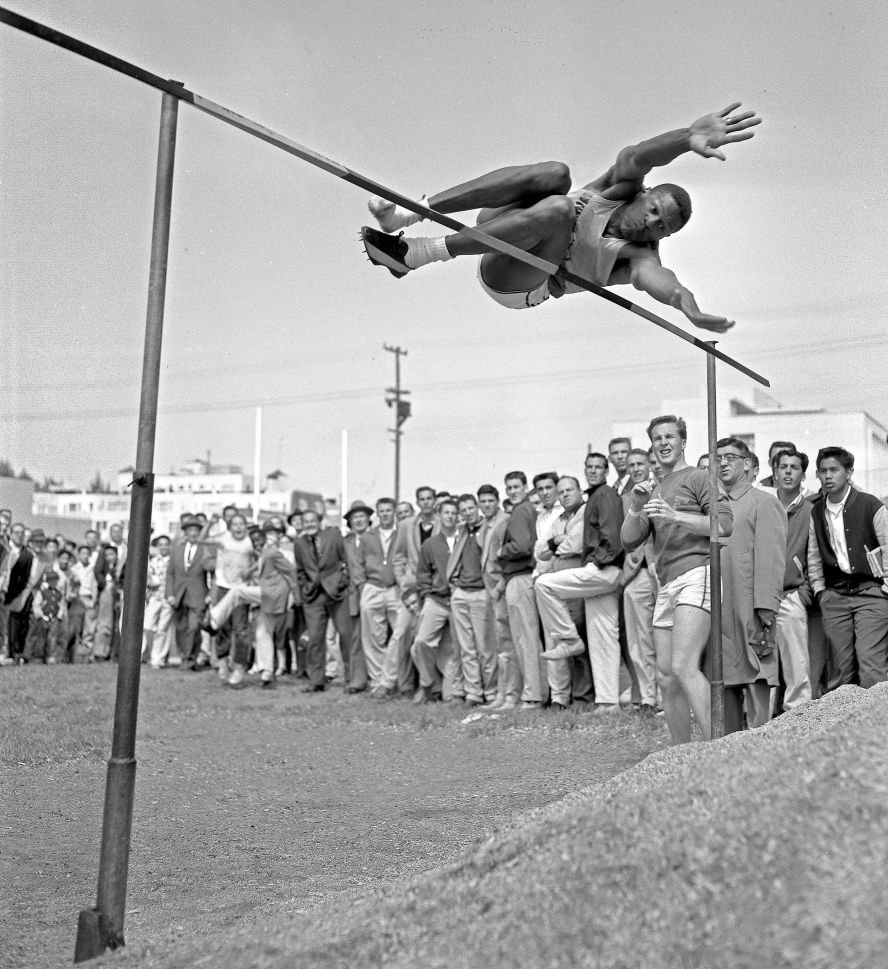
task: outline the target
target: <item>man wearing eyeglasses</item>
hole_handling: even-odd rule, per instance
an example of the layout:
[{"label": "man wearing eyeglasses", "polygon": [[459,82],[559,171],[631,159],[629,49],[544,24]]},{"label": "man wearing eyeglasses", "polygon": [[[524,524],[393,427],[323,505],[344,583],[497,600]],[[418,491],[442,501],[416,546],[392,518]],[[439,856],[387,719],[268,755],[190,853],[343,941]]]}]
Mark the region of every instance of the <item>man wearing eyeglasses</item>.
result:
[{"label": "man wearing eyeglasses", "polygon": [[739,438],[729,437],[717,441],[717,458],[720,481],[731,505],[734,526],[722,557],[722,649],[725,692],[725,733],[743,730],[744,717],[749,728],[761,726],[769,719],[770,688],[778,684],[777,650],[775,645],[776,617],[782,596],[787,542],[787,515],[774,493],[752,487],[752,458],[747,445]]}]

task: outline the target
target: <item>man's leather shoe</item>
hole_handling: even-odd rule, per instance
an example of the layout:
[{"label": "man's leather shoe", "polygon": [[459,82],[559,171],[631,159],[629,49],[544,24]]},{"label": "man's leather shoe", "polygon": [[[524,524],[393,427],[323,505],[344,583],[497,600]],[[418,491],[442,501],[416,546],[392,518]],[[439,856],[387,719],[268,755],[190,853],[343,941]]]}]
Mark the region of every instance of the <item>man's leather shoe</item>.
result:
[{"label": "man's leather shoe", "polygon": [[353,695],[361,693],[366,691],[367,687],[366,686],[362,687],[352,686],[348,686],[345,693]]},{"label": "man's leather shoe", "polygon": [[325,684],[314,684],[303,687],[300,692],[307,693],[324,692],[326,688]]}]

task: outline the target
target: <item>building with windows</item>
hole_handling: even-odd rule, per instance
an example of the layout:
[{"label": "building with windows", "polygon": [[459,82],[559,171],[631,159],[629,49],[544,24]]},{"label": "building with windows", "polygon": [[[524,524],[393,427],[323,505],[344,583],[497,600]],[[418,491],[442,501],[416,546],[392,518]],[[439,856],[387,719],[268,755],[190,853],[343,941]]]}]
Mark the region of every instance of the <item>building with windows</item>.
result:
[{"label": "building with windows", "polygon": [[[173,472],[156,475],[152,509],[152,526],[154,534],[176,534],[182,514],[221,515],[224,506],[233,505],[250,520],[262,520],[271,515],[287,515],[295,509],[314,509],[324,518],[328,505],[321,493],[290,489],[287,475],[278,470],[265,477],[265,486],[260,492],[257,514],[251,478],[245,475],[241,467],[234,465],[214,465],[197,458]],[[130,502],[129,490],[134,468],[123,468],[117,475],[117,491],[112,493],[74,492],[33,492],[32,516],[50,517],[55,520],[73,519],[79,524],[87,520],[105,539],[111,524],[118,523],[128,526]]]},{"label": "building with windows", "polygon": [[[718,397],[717,428],[718,437],[736,437],[744,441],[758,456],[762,465],[761,476],[768,476],[767,455],[770,444],[776,440],[790,440],[812,460],[806,482],[813,491],[817,488],[813,465],[819,448],[834,445],[844,447],[855,455],[854,481],[858,487],[883,499],[888,498],[888,429],[865,411],[832,412],[825,409],[795,409],[785,406],[753,384],[734,390],[721,390]],[[658,414],[675,414],[684,418],[688,425],[687,462],[692,465],[708,448],[707,433],[707,405],[705,396],[686,399],[668,399],[661,402]],[[649,446],[645,428],[655,414],[616,421],[612,424],[613,436],[627,436],[638,446]]]}]

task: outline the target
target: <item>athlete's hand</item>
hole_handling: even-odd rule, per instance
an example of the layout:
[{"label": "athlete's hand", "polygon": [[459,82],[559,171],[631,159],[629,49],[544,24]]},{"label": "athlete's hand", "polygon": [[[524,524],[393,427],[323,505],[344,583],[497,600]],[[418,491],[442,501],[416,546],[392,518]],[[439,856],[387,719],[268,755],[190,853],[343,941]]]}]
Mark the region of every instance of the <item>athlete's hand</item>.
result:
[{"label": "athlete's hand", "polygon": [[649,518],[655,521],[661,521],[670,522],[675,520],[677,516],[676,510],[661,497],[652,498],[644,507],[644,510]]},{"label": "athlete's hand", "polygon": [[640,512],[644,507],[652,491],[655,486],[653,482],[648,481],[636,484],[632,489],[630,495],[630,509],[635,512]]},{"label": "athlete's hand", "polygon": [[684,287],[679,287],[673,298],[673,304],[696,326],[714,332],[723,333],[735,325],[735,322],[724,317],[704,313],[700,310],[692,293]]},{"label": "athlete's hand", "polygon": [[690,128],[689,148],[705,158],[717,158],[724,161],[726,156],[719,148],[724,145],[753,138],[754,132],[746,130],[761,123],[761,118],[752,111],[745,111],[734,114],[742,103],[736,101],[720,112],[706,115],[694,122]]},{"label": "athlete's hand", "polygon": [[689,320],[696,326],[709,331],[719,333],[724,333],[735,325],[735,321],[726,318],[703,313],[698,310],[694,313],[690,313],[686,314]]}]

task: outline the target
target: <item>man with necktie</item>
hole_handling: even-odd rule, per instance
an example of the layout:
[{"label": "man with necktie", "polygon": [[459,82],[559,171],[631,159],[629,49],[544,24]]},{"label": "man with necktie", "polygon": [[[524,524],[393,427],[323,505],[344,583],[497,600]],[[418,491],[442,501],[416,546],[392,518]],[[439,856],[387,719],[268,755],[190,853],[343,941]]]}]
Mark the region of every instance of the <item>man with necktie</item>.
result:
[{"label": "man with necktie", "polygon": [[193,517],[187,517],[182,524],[184,540],[173,544],[166,579],[166,597],[173,608],[177,645],[182,658],[182,669],[197,670],[196,660],[200,650],[201,638],[201,623],[207,602],[207,574],[205,569],[206,551],[198,542],[202,527],[200,521]]},{"label": "man with necktie", "polygon": [[325,636],[328,619],[332,620],[338,634],[347,687],[352,685],[350,648],[352,633],[347,596],[349,587],[349,573],[343,537],[336,528],[321,528],[318,513],[311,508],[303,511],[303,533],[294,539],[294,550],[297,578],[303,601],[303,611],[309,640],[306,653],[306,668],[310,684],[304,688],[303,692],[323,692],[326,686],[325,671],[326,646]]}]

